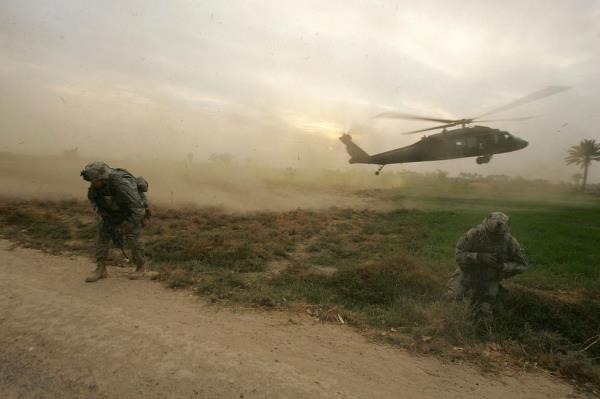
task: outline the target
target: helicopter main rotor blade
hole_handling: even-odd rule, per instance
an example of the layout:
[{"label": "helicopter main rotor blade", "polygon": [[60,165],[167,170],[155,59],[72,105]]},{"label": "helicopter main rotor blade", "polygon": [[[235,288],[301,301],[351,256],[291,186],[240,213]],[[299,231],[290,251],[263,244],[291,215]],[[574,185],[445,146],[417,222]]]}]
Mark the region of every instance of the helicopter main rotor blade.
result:
[{"label": "helicopter main rotor blade", "polygon": [[530,116],[528,117],[519,117],[513,118],[497,119],[477,120],[473,121],[476,122],[495,122],[514,121],[521,121],[530,120],[538,117],[540,116]]},{"label": "helicopter main rotor blade", "polygon": [[544,98],[567,90],[571,88],[570,86],[549,86],[521,98],[507,104],[503,106],[489,111],[472,119],[477,119],[482,117],[510,109]]},{"label": "helicopter main rotor blade", "polygon": [[416,115],[397,112],[384,112],[374,116],[373,118],[386,118],[399,119],[414,120],[431,121],[435,122],[448,123],[455,122],[455,120],[444,119],[440,118],[435,118]]},{"label": "helicopter main rotor blade", "polygon": [[404,132],[401,134],[406,135],[413,134],[421,132],[429,131],[433,130],[442,129],[448,127],[452,127],[458,125],[462,123],[458,123],[454,122],[455,123],[451,123],[443,125],[433,127],[424,129],[415,130],[415,131]]}]

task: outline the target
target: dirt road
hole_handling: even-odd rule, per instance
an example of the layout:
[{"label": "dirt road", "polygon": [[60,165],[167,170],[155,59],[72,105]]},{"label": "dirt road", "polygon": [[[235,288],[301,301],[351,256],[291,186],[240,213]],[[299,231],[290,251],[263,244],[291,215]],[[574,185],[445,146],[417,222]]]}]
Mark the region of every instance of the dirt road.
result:
[{"label": "dirt road", "polygon": [[345,326],[324,325],[307,318],[274,313],[229,310],[210,305],[184,291],[172,291],[150,281],[131,281],[121,276],[114,276],[95,284],[85,284],[82,279],[94,267],[88,259],[50,256],[34,250],[12,249],[9,242],[0,240],[0,398],[331,398],[556,398],[577,397],[570,386],[542,374],[528,374],[501,377],[485,376],[470,367],[443,364],[436,359],[415,357],[396,349],[367,342],[364,337]]}]

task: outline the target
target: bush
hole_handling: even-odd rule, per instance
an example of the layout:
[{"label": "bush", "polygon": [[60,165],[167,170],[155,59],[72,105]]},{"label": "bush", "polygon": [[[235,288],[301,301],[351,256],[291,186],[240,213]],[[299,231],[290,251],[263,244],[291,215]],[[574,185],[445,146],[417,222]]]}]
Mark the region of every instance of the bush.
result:
[{"label": "bush", "polygon": [[416,260],[407,256],[396,256],[381,261],[375,265],[352,268],[340,271],[333,276],[330,282],[331,287],[352,306],[364,304],[375,305],[391,305],[401,297],[419,298],[426,301],[430,301],[440,296],[443,285],[443,281],[431,265]]}]

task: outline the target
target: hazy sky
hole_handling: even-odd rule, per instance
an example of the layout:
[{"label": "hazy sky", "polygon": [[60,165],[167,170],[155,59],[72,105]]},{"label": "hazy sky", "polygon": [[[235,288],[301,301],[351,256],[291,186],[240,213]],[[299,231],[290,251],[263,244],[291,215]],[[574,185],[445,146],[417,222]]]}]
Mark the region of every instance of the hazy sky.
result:
[{"label": "hazy sky", "polygon": [[[0,151],[59,153],[66,148],[78,146],[83,154],[111,154],[118,157],[161,157],[182,158],[190,152],[202,160],[212,153],[231,152],[240,161],[248,158],[276,165],[346,167],[348,158],[337,136],[351,128],[355,141],[371,154],[409,144],[421,138],[399,135],[402,131],[429,126],[420,122],[373,120],[369,117],[388,109],[436,116],[471,117],[548,85],[573,85],[572,90],[497,116],[544,115],[532,121],[489,124],[528,140],[531,145],[523,151],[497,156],[487,165],[479,166],[471,159],[409,165],[410,169],[522,174],[568,178],[577,169],[564,167],[565,150],[583,138],[600,138],[600,1],[275,1],[50,1],[4,0],[0,4]],[[600,164],[591,171],[592,181],[600,181]]]}]

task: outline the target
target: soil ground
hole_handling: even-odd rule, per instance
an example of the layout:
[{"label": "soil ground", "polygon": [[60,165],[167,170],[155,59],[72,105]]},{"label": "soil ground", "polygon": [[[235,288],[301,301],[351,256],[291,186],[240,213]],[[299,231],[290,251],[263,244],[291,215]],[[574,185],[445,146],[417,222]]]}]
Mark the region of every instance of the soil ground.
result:
[{"label": "soil ground", "polygon": [[82,279],[94,268],[89,260],[81,257],[53,256],[35,250],[18,248],[6,240],[0,240],[0,391],[3,398],[310,398],[322,397],[343,398],[556,398],[581,397],[572,387],[557,379],[542,373],[506,372],[502,375],[483,374],[470,366],[444,363],[435,358],[414,356],[401,350],[369,342],[364,336],[345,326],[323,324],[303,315],[228,308],[210,304],[185,290],[169,290],[154,282],[128,280],[123,269],[110,269],[111,277],[94,284],[85,284]]}]

